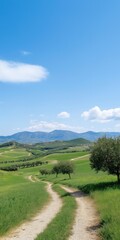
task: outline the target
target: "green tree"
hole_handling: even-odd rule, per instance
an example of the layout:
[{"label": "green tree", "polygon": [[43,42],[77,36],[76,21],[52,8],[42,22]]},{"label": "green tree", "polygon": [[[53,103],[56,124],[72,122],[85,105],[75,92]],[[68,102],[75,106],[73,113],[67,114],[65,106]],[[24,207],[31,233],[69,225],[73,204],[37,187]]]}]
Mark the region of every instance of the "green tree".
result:
[{"label": "green tree", "polygon": [[53,174],[54,172],[56,174],[56,178],[60,172],[61,174],[61,170],[60,163],[58,163],[53,167],[52,172]]},{"label": "green tree", "polygon": [[46,169],[40,169],[40,171],[41,175],[45,175],[49,174],[49,171]]},{"label": "green tree", "polygon": [[101,170],[103,171],[107,171],[110,174],[116,175],[117,177],[117,181],[120,182],[120,138],[115,138],[117,139],[103,137],[103,138],[98,139],[98,140],[94,145],[91,151],[90,163],[92,168],[96,170],[97,172]]},{"label": "green tree", "polygon": [[74,169],[73,168],[73,164],[71,162],[67,161],[65,163],[64,161],[61,165],[61,173],[66,174],[68,174],[69,178],[71,178],[71,173],[73,173]]},{"label": "green tree", "polygon": [[57,177],[59,173],[66,174],[68,174],[70,179],[71,177],[71,172],[72,174],[74,169],[73,168],[73,164],[71,162],[67,161],[65,162],[60,162],[56,164],[53,168],[52,172],[55,173],[56,173],[56,177]]}]

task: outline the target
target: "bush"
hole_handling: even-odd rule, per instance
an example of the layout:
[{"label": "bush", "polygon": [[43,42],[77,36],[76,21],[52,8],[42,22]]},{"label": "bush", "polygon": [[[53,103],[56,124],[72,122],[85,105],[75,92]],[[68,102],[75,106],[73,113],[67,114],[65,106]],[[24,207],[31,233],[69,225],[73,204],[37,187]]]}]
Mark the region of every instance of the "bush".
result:
[{"label": "bush", "polygon": [[47,175],[53,173],[49,170],[45,169],[40,169],[41,176],[42,175]]}]

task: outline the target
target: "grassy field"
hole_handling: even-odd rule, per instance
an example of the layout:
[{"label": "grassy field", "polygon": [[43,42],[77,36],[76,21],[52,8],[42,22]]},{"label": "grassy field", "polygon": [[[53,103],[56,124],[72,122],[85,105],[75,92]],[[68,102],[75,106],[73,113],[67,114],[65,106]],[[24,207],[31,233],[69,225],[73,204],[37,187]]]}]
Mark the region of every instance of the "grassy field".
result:
[{"label": "grassy field", "polygon": [[[64,184],[80,189],[90,195],[93,199],[96,205],[100,218],[101,227],[100,228],[100,235],[103,240],[120,240],[120,227],[119,229],[120,217],[119,213],[120,205],[120,187],[116,183],[116,177],[107,174],[102,172],[97,173],[90,168],[89,160],[88,156],[83,156],[90,152],[83,151],[77,152],[78,151],[72,152],[74,147],[69,147],[70,152],[63,149],[66,152],[55,153],[43,156],[36,159],[43,161],[48,161],[48,163],[42,166],[20,169],[16,172],[7,173],[0,170],[0,236],[6,232],[10,229],[31,216],[40,208],[42,208],[44,201],[47,201],[48,197],[47,193],[45,191],[43,183],[32,183],[28,181],[27,176],[32,175],[39,176],[41,180],[47,180],[53,182],[55,185],[55,190],[59,192],[60,196],[64,195],[62,190],[55,184]],[[51,236],[51,239],[56,239],[56,235],[60,228],[62,228],[61,223],[64,218],[65,220],[65,229],[63,230],[64,234],[64,238],[58,235],[57,240],[66,239],[69,232],[72,220],[68,221],[65,219],[65,215],[69,214],[70,209],[75,211],[75,206],[71,197],[66,195],[63,197],[64,205],[62,210],[48,227],[42,235],[38,236],[37,240],[48,239],[48,236]],[[53,169],[52,168],[55,163],[55,160],[60,161],[65,161],[70,160],[76,158],[80,158],[73,161],[74,167],[74,172],[71,179],[66,175],[59,174],[57,178],[53,175],[42,176],[38,173],[41,168]],[[10,151],[14,149],[10,145],[9,147],[1,148],[0,151],[0,158],[5,160],[8,159],[8,155],[10,154],[10,158],[16,162],[24,156],[28,156],[30,152],[23,148],[15,149],[12,151]],[[74,211],[71,211],[71,216],[74,215]],[[38,152],[38,145],[36,151]],[[78,146],[75,147],[79,150]],[[52,148],[54,145],[52,142]],[[84,158],[82,159],[82,155]],[[42,195],[40,194],[42,191]],[[68,204],[70,201],[70,205]]]},{"label": "grassy field", "polygon": [[8,147],[8,148],[6,147],[4,148],[0,148],[0,162],[8,161],[8,162],[12,160],[13,161],[17,161],[23,159],[25,157],[27,157],[31,155],[25,148],[20,148]]},{"label": "grassy field", "polygon": [[84,151],[79,151],[81,152],[77,152],[65,153],[59,153],[51,154],[47,156],[46,156],[43,158],[47,161],[55,160],[60,161],[72,160],[71,159],[80,157],[85,155],[89,153]]},{"label": "grassy field", "polygon": [[71,186],[80,189],[88,194],[93,198],[99,213],[101,223],[100,234],[103,240],[119,240],[120,238],[120,230],[119,226],[120,220],[120,215],[118,214],[120,207],[120,187],[116,183],[116,177],[107,174],[102,172],[97,173],[90,168],[89,161],[88,157],[85,158],[74,162],[75,166],[75,171],[73,175],[72,174],[72,179],[69,179],[67,175],[66,176],[60,174],[57,178],[53,175],[49,175],[45,177],[42,176],[39,178],[46,179],[53,182],[54,184],[59,183]]},{"label": "grassy field", "polygon": [[43,206],[49,199],[49,197],[45,189],[45,187],[44,183],[39,182],[33,183],[27,180],[27,178],[25,179],[21,176],[12,173],[8,173],[0,172],[0,190],[1,188],[0,195],[0,235],[2,235],[9,231],[12,228],[16,226],[22,222],[23,221],[30,218],[32,216],[39,210],[43,207]]}]

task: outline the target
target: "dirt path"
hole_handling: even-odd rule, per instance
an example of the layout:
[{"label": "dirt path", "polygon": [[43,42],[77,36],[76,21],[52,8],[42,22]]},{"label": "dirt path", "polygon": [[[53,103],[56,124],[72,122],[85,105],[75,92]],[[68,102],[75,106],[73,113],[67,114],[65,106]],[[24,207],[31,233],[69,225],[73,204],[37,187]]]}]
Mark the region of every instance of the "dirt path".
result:
[{"label": "dirt path", "polygon": [[90,156],[90,154],[87,154],[76,158],[72,158],[71,161],[73,161],[85,158],[86,157]]},{"label": "dirt path", "polygon": [[77,206],[76,215],[75,221],[73,226],[71,235],[69,238],[69,240],[98,240],[97,232],[99,224],[98,217],[93,203],[92,200],[83,193],[79,191],[77,191],[71,188],[64,186],[61,187],[66,191],[71,193],[76,199],[78,207]]},{"label": "dirt path", "polygon": [[29,177],[28,175],[28,180],[32,182],[37,182],[37,180],[35,176],[34,178],[31,174]]},{"label": "dirt path", "polygon": [[[43,208],[44,209],[40,212],[33,218],[30,221],[26,222],[11,232],[8,236],[1,238],[0,239],[3,240],[34,240],[37,236],[39,234],[44,231],[47,226],[52,220],[60,210],[62,206],[62,202],[57,193],[52,190],[51,183],[47,183],[47,190],[51,197],[51,200],[47,206]],[[31,175],[29,178],[30,181],[35,181],[32,177]]]}]

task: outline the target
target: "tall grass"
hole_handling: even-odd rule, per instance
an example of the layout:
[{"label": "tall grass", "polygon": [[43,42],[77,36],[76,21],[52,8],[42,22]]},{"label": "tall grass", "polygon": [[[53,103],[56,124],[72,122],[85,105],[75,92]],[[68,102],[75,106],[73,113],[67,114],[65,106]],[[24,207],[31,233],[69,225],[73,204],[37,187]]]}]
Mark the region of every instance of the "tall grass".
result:
[{"label": "tall grass", "polygon": [[97,204],[100,215],[101,221],[101,225],[102,225],[100,233],[102,237],[102,239],[109,240],[120,240],[120,200],[120,187],[116,185],[116,187],[109,187],[103,190],[93,192],[92,195],[95,200]]},{"label": "tall grass", "polygon": [[36,212],[42,208],[44,204],[48,201],[49,197],[47,192],[46,192],[44,183],[38,183],[40,182],[35,183],[29,182],[24,182],[24,183],[17,184],[8,188],[9,187],[5,187],[5,191],[2,190],[2,194],[0,194],[0,235],[4,235],[7,231],[21,223],[23,221],[33,216]]}]

